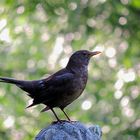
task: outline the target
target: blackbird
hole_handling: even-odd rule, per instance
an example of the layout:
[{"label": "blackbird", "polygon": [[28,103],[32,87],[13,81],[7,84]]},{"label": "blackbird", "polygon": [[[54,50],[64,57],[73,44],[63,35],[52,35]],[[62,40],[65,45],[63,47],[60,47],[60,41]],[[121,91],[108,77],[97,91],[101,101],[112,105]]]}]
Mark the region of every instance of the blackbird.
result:
[{"label": "blackbird", "polygon": [[58,117],[53,108],[56,107],[60,108],[63,112],[69,121],[71,121],[67,114],[64,112],[64,108],[71,103],[80,96],[83,91],[85,88],[87,82],[88,76],[88,67],[89,61],[91,57],[100,53],[102,52],[96,51],[92,52],[87,50],[79,50],[74,53],[70,58],[65,68],[62,69],[50,76],[46,78],[38,80],[29,81],[12,79],[13,78],[0,77],[0,82],[2,82],[14,84],[18,87],[27,92],[27,95],[31,97],[33,100],[32,104],[26,107],[28,108],[34,106],[38,104],[43,104],[47,106],[40,112],[42,112],[46,111],[50,109],[56,117],[57,121],[61,121]]}]

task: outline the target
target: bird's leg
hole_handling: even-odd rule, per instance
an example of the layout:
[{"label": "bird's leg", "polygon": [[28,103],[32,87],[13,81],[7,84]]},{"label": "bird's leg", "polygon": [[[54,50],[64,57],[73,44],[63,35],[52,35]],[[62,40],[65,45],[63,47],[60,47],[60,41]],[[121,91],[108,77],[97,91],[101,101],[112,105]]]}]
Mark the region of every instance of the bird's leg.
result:
[{"label": "bird's leg", "polygon": [[53,109],[54,108],[50,108],[56,118],[58,122],[62,122],[61,121],[58,117]]},{"label": "bird's leg", "polygon": [[69,121],[71,122],[70,118],[68,116],[64,110],[63,108],[60,108],[63,112]]}]

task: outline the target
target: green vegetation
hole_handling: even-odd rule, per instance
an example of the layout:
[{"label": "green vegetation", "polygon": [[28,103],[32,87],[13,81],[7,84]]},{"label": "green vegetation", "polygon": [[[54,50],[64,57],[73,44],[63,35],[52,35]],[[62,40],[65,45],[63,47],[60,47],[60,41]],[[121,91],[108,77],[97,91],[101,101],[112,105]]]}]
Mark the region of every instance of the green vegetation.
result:
[{"label": "green vegetation", "polygon": [[[98,50],[103,52],[101,55],[96,57],[91,60],[89,68],[89,80],[86,89],[81,97],[72,104],[68,106],[66,110],[73,120],[78,120],[86,124],[98,124],[102,127],[103,133],[103,140],[140,140],[140,53],[140,2],[136,0],[65,0],[2,0],[0,2],[0,76],[13,77],[12,78],[33,80],[53,73],[63,67],[64,67],[71,53],[79,49]],[[43,113],[39,113],[43,105],[42,105],[26,110],[24,109],[27,105],[30,98],[26,96],[26,94],[15,86],[0,83],[0,140],[31,140],[43,128],[52,122],[55,118],[51,112]],[[57,109],[56,110],[61,118],[65,119],[62,112]]]}]

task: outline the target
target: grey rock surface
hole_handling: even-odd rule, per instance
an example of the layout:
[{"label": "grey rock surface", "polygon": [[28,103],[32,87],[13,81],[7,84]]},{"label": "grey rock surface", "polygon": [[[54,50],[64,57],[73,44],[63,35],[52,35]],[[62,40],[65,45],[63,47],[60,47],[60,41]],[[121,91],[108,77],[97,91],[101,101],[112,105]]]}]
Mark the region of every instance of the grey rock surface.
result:
[{"label": "grey rock surface", "polygon": [[62,122],[60,124],[60,122],[52,124],[49,126],[41,130],[37,136],[36,136],[35,140],[101,140],[101,136],[102,134],[101,129],[98,125],[94,125],[88,128],[86,126],[79,122],[70,122],[64,121]]}]

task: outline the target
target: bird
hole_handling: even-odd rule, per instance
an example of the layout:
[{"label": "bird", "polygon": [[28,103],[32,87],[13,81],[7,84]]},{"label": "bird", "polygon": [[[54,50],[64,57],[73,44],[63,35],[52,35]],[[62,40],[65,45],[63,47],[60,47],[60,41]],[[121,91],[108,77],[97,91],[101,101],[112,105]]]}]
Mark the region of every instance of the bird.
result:
[{"label": "bird", "polygon": [[40,104],[44,104],[45,108],[40,111],[43,112],[50,110],[52,111],[57,121],[57,122],[61,122],[61,120],[57,115],[54,110],[54,108],[60,108],[68,120],[68,121],[72,121],[64,110],[64,108],[70,104],[80,96],[85,88],[87,83],[88,77],[88,67],[89,61],[91,57],[101,53],[102,52],[98,51],[78,50],[72,54],[65,68],[62,69],[53,74],[48,77],[39,79],[40,80],[19,80],[12,78],[4,77],[0,77],[0,82],[8,83],[16,85],[18,87],[27,93],[27,95],[33,99],[33,101],[30,105],[25,108],[27,108]]}]

